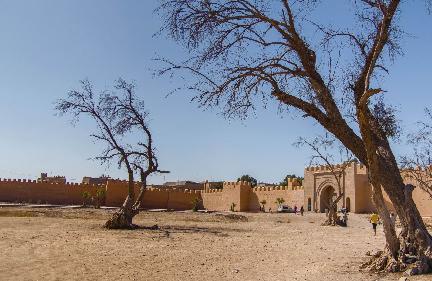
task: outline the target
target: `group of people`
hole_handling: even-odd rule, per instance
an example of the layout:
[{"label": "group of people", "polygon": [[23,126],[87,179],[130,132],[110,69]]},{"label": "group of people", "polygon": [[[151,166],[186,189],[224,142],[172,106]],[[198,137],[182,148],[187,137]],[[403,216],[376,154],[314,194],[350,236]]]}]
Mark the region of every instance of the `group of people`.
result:
[{"label": "group of people", "polygon": [[[381,223],[381,221],[379,215],[374,211],[371,215],[369,220],[372,225],[373,230],[374,232],[375,237],[376,236],[377,230],[377,225]],[[339,219],[339,222],[344,225],[342,226],[347,226],[348,216],[348,211],[346,208],[342,208],[341,211],[341,215]],[[299,212],[303,217],[304,213],[304,208],[302,205],[299,210],[298,208],[295,204],[293,210],[296,215]],[[390,214],[390,221],[393,227],[395,226],[396,220],[396,216],[392,211]],[[269,212],[271,212],[271,208],[269,208]]]},{"label": "group of people", "polygon": [[[370,222],[372,225],[373,230],[374,232],[375,237],[376,235],[377,225],[381,223],[379,215],[375,212],[374,211],[370,217]],[[392,211],[390,214],[390,222],[393,228],[394,227],[395,227],[396,220],[396,216]]]},{"label": "group of people", "polygon": [[[299,211],[302,217],[304,214],[304,208],[302,205]],[[295,204],[293,211],[294,209],[294,213],[297,214],[298,210],[297,206]]]}]

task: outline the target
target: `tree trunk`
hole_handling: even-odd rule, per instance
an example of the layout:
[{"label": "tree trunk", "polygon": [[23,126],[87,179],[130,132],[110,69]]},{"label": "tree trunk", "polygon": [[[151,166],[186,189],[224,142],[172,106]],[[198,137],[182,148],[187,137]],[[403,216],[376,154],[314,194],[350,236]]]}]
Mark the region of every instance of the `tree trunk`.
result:
[{"label": "tree trunk", "polygon": [[134,202],[133,195],[134,195],[132,191],[132,197],[130,192],[122,206],[119,211],[115,212],[111,218],[105,223],[105,227],[109,229],[132,229],[138,227],[132,223],[133,219],[137,214],[139,214],[141,203],[143,199],[146,188],[146,179],[142,180],[138,196]]},{"label": "tree trunk", "polygon": [[130,229],[135,228],[135,225],[133,225],[132,221],[135,214],[133,208],[133,198],[132,198],[128,195],[125,201],[120,209],[116,212],[113,215],[105,224],[105,227],[109,229]]},{"label": "tree trunk", "polygon": [[341,192],[337,199],[328,206],[329,208],[328,218],[326,220],[322,225],[328,225],[335,226],[338,224],[337,207],[338,202],[340,201],[343,196],[343,192],[342,194]]},{"label": "tree trunk", "polygon": [[[392,271],[400,271],[408,268],[407,273],[411,275],[428,273],[432,271],[432,238],[428,231],[412,198],[412,188],[405,185],[401,176],[399,168],[386,136],[380,129],[379,125],[371,116],[370,112],[361,109],[358,113],[359,125],[367,155],[368,168],[371,182],[374,187],[374,201],[381,214],[383,220],[386,233],[386,240],[387,244],[385,250],[377,257],[373,257],[371,263],[376,265],[370,269]],[[398,244],[395,237],[394,227],[389,224],[390,219],[388,214],[385,210],[384,200],[383,200],[380,187],[382,187],[387,194],[401,222],[402,230],[398,237],[399,243],[399,249],[397,252]],[[392,261],[397,260],[397,265]]]},{"label": "tree trunk", "polygon": [[139,193],[137,198],[133,206],[133,209],[138,215],[139,211],[144,195],[144,194],[146,191],[147,190],[146,179],[147,176],[141,178],[141,184]]},{"label": "tree trunk", "polygon": [[[135,203],[134,200],[135,196],[134,189],[134,185],[135,185],[134,181],[133,170],[131,169],[129,164],[127,164],[129,177],[128,184],[128,195],[120,209],[116,212],[113,215],[105,224],[104,226],[109,229],[131,229],[136,227],[132,222],[133,218],[138,212],[134,208]],[[140,194],[141,196],[141,191]]]},{"label": "tree trunk", "polygon": [[390,220],[389,213],[384,200],[380,184],[376,183],[372,183],[372,199],[377,209],[378,214],[383,222],[384,232],[386,240],[386,245],[383,251],[380,251],[375,254],[372,259],[362,265],[362,268],[366,268],[370,270],[375,271],[396,272],[405,270],[406,266],[398,261],[398,255],[400,247],[400,243],[396,234],[395,229]]},{"label": "tree trunk", "polygon": [[[400,174],[394,175],[393,179],[389,179],[390,174],[387,169],[386,173],[381,173],[381,183],[393,204],[401,222],[402,230],[397,239],[387,229],[392,227],[386,226],[390,224],[388,214],[382,216],[385,225],[386,239],[387,243],[386,248],[381,254],[379,258],[375,257],[372,260],[372,267],[369,269],[391,271],[400,271],[408,269],[407,273],[411,275],[428,273],[432,271],[432,238],[427,230],[412,198],[412,188],[403,184]],[[400,181],[399,185],[394,181]],[[398,247],[398,251],[394,251]]]},{"label": "tree trunk", "polygon": [[336,226],[337,224],[338,217],[337,216],[337,207],[332,204],[329,208],[328,217],[324,223],[321,225],[327,225]]}]

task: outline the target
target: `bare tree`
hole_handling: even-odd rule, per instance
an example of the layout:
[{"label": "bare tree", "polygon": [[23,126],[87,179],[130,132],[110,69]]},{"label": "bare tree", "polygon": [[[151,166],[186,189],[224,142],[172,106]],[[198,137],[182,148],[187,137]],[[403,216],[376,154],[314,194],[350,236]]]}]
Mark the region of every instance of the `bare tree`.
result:
[{"label": "bare tree", "polygon": [[[407,269],[408,256],[416,256],[416,263],[410,267],[409,274],[418,274],[432,271],[432,239],[412,198],[411,189],[406,187],[400,174],[398,165],[388,139],[396,135],[397,123],[390,107],[375,97],[386,92],[380,88],[379,78],[388,72],[387,66],[401,51],[397,41],[403,34],[397,24],[397,14],[401,12],[401,0],[365,0],[351,1],[357,16],[353,25],[334,28],[315,23],[310,12],[329,1],[299,0],[295,1],[233,0],[162,0],[159,10],[165,20],[163,30],[175,40],[184,44],[191,54],[189,60],[178,62],[161,59],[167,66],[158,74],[179,74],[186,71],[195,75],[195,81],[188,83],[187,88],[197,92],[195,98],[201,106],[222,106],[227,116],[239,116],[243,118],[262,100],[267,101],[276,100],[282,108],[294,108],[302,112],[303,116],[312,118],[333,135],[361,162],[368,168],[370,181],[373,187],[373,199],[384,224],[386,243],[385,249],[374,257],[368,265],[369,269],[383,271],[399,271]],[[401,221],[402,231],[398,238],[391,224],[388,212],[381,208],[384,204],[382,189],[387,193]],[[314,27],[317,32],[312,35],[309,30]],[[316,38],[322,39],[318,45]]]},{"label": "bare tree", "polygon": [[334,178],[336,182],[338,190],[337,191],[337,198],[329,203],[325,202],[329,211],[327,218],[323,225],[330,225],[334,226],[338,224],[339,220],[337,214],[337,204],[344,196],[343,178],[349,165],[355,161],[354,157],[350,151],[343,146],[339,146],[338,149],[339,159],[335,159],[334,155],[335,151],[335,139],[327,134],[323,136],[318,136],[310,141],[305,138],[300,137],[294,145],[298,147],[306,146],[313,151],[313,154],[310,161],[309,166],[320,165],[324,165]]},{"label": "bare tree", "polygon": [[[81,90],[70,90],[66,98],[57,101],[56,110],[62,115],[68,113],[72,114],[74,122],[78,121],[79,117],[84,116],[90,117],[97,124],[97,132],[90,135],[97,141],[107,146],[96,159],[104,163],[116,162],[120,168],[126,168],[128,175],[128,194],[121,208],[106,222],[105,227],[111,229],[134,228],[133,217],[139,213],[141,204],[147,185],[147,177],[153,173],[167,173],[167,171],[160,170],[154,147],[151,133],[147,124],[148,112],[145,111],[144,102],[136,97],[134,84],[121,79],[116,80],[115,91],[105,91],[100,94],[94,92],[92,84],[87,80],[81,81]],[[123,143],[125,135],[132,134],[141,135],[141,139],[137,144]],[[138,196],[135,195],[134,187],[136,183],[134,177],[136,173],[140,176],[140,187]]]},{"label": "bare tree", "polygon": [[409,142],[413,148],[413,154],[401,157],[401,165],[403,172],[402,174],[408,179],[413,181],[417,185],[432,198],[432,137],[431,139],[432,131],[432,113],[431,109],[425,108],[426,120],[427,121],[419,122],[419,130],[416,132],[409,135]]}]

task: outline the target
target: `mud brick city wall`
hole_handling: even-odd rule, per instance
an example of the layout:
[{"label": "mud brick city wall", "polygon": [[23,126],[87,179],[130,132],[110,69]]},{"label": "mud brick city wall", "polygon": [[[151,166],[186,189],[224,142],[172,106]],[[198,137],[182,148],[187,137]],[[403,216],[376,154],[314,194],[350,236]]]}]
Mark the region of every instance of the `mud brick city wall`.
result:
[{"label": "mud brick city wall", "polygon": [[251,193],[249,201],[249,211],[260,211],[260,204],[264,199],[266,202],[265,207],[266,211],[270,209],[276,211],[278,207],[276,201],[278,197],[284,199],[283,205],[287,205],[291,207],[297,206],[299,210],[302,205],[303,207],[304,197],[304,191],[302,186],[294,187],[279,186],[275,187],[262,187],[254,188]]},{"label": "mud brick city wall", "polygon": [[302,186],[296,185],[293,181],[289,181],[288,186],[280,187],[260,187],[252,188],[248,182],[225,182],[223,185],[223,189],[211,189],[208,184],[201,194],[204,208],[216,211],[225,211],[230,210],[230,207],[234,202],[236,211],[251,211],[256,212],[260,210],[260,202],[264,200],[266,201],[265,207],[268,211],[269,206],[273,210],[277,210],[276,198],[282,198],[286,201],[283,203],[292,207],[296,205],[300,208],[303,204],[304,200],[304,191]]},{"label": "mud brick city wall", "polygon": [[[105,201],[103,205],[117,207],[121,206],[125,199],[127,194],[127,181],[110,181],[105,185],[93,185],[69,183],[64,184],[40,182],[30,180],[12,179],[0,180],[0,201],[5,202],[55,204],[62,205],[81,205],[83,202],[83,194],[86,190],[94,197],[97,190],[101,188],[106,190]],[[192,209],[194,198],[200,198],[200,191],[192,191],[172,188],[168,189],[150,188],[146,191],[142,205],[143,208],[166,208],[180,210]],[[138,195],[139,189],[138,183],[135,186],[135,194]]]},{"label": "mud brick city wall", "polygon": [[[225,182],[222,189],[214,189],[210,183],[204,184],[204,190],[189,190],[187,186],[169,187],[148,187],[143,199],[142,208],[149,209],[166,209],[185,210],[192,209],[194,200],[199,199],[203,208],[213,211],[229,211],[232,204],[235,203],[235,211],[260,211],[260,202],[266,200],[265,209],[277,210],[276,199],[284,198],[284,205],[302,207],[306,210],[324,212],[322,201],[325,196],[336,196],[337,184],[334,177],[325,166],[306,167],[304,181],[288,180],[288,186],[269,186],[252,188],[248,182]],[[68,204],[79,205],[83,203],[82,192],[87,191],[94,196],[99,188],[103,188],[106,192],[104,206],[120,207],[126,198],[128,185],[126,181],[110,180],[104,185],[93,185],[69,183],[64,184],[58,183],[37,182],[32,180],[10,179],[2,179],[0,183],[0,202],[46,203],[64,205]],[[375,209],[371,199],[371,187],[368,182],[366,166],[352,162],[345,170],[342,177],[342,183],[344,191],[343,199],[339,202],[338,207],[348,207],[350,211],[358,213],[368,213]],[[413,198],[422,216],[432,216],[432,198],[418,187],[413,190]],[[135,195],[139,194],[139,187],[138,183],[134,186]],[[406,182],[417,186],[416,182],[404,177]],[[384,197],[389,208],[393,208],[384,192]]]},{"label": "mud brick city wall", "polygon": [[[341,177],[342,188],[345,194],[338,204],[338,208],[347,207],[351,212],[360,213],[369,213],[375,210],[371,197],[372,195],[372,188],[368,180],[367,169],[364,165],[357,163],[350,163],[345,169]],[[327,166],[320,166],[306,167],[304,174],[304,205],[307,206],[311,203],[311,210],[315,211],[323,212],[322,201],[326,194],[326,190],[333,189],[335,193],[332,197],[336,197],[338,186],[334,176]],[[418,187],[413,190],[413,199],[417,206],[422,216],[432,216],[432,198],[424,191]],[[403,170],[401,173],[405,183],[410,183],[417,187],[419,184],[413,180],[404,176]],[[385,202],[388,208],[392,210],[394,209],[386,193],[383,192]],[[341,170],[342,165],[333,165],[333,171]]]},{"label": "mud brick city wall", "polygon": [[[141,207],[145,209],[168,209],[183,210],[192,209],[193,205],[194,199],[200,198],[200,190],[189,190],[181,188],[157,188],[149,187],[145,192]],[[105,206],[121,206],[127,195],[128,189],[128,185],[127,181],[110,180],[106,186],[106,193]],[[137,183],[134,187],[135,196],[138,196],[139,192],[139,184]]]},{"label": "mud brick city wall", "polygon": [[104,186],[88,185],[69,183],[64,184],[54,183],[38,182],[30,180],[20,179],[4,179],[0,181],[0,201],[7,202],[45,203],[62,205],[65,204],[82,204],[83,202],[82,195],[84,191],[88,191],[94,196],[98,188],[104,188]]}]

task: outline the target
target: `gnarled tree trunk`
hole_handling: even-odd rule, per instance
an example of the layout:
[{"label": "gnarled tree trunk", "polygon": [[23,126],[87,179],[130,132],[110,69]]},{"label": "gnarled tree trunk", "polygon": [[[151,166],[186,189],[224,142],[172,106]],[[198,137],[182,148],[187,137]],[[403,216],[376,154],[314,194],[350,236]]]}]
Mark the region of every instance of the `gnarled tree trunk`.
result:
[{"label": "gnarled tree trunk", "polygon": [[389,213],[384,200],[380,184],[378,183],[373,183],[372,188],[372,199],[379,215],[383,222],[384,232],[386,239],[386,245],[383,251],[380,251],[375,254],[372,259],[362,265],[362,268],[366,268],[374,271],[397,272],[403,270],[407,267],[398,261],[398,255],[400,247],[400,244],[394,227],[391,223]]},{"label": "gnarled tree trunk", "polygon": [[128,182],[128,195],[125,200],[123,204],[118,211],[115,212],[110,219],[106,222],[104,226],[109,229],[131,229],[136,227],[132,222],[134,216],[138,213],[134,209],[135,197],[134,188],[134,180],[133,173],[132,169],[128,166],[129,179]]},{"label": "gnarled tree trunk", "polygon": [[329,207],[329,211],[327,215],[328,216],[326,220],[322,225],[328,225],[335,226],[338,224],[337,207],[338,202],[340,201],[344,194],[342,192],[335,201],[331,202],[331,204],[327,207]]},{"label": "gnarled tree trunk", "polygon": [[135,216],[139,214],[142,200],[143,200],[144,194],[147,188],[146,181],[142,179],[139,193],[135,201],[134,198],[133,185],[128,187],[130,191],[132,189],[132,193],[130,192],[127,197],[121,208],[116,212],[113,215],[105,224],[105,227],[109,229],[131,229],[136,228],[132,221]]},{"label": "gnarled tree trunk", "polygon": [[[375,121],[371,118],[367,118],[369,112],[363,111],[359,113],[360,127],[364,142],[368,160],[369,176],[374,189],[374,201],[381,214],[384,224],[387,244],[385,250],[371,260],[369,268],[374,270],[399,271],[408,269],[407,273],[411,275],[428,273],[432,271],[432,238],[426,227],[412,198],[412,187],[404,184],[401,174],[393,153],[388,142],[387,138],[382,136],[381,132],[373,129],[377,127]],[[388,212],[385,207],[384,201],[382,197],[381,187],[384,189],[394,207],[402,225],[402,230],[397,239],[393,226],[391,226]]]},{"label": "gnarled tree trunk", "polygon": [[136,214],[134,213],[133,206],[134,202],[132,198],[128,195],[125,201],[119,210],[115,212],[109,220],[105,223],[105,227],[109,229],[131,229],[135,227],[132,222],[133,218]]}]

